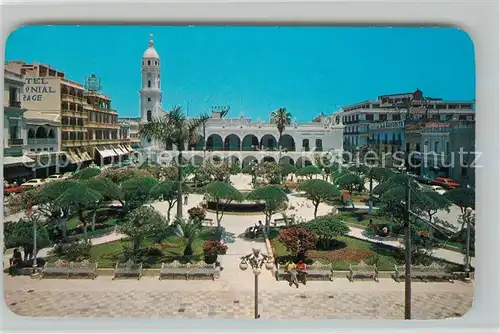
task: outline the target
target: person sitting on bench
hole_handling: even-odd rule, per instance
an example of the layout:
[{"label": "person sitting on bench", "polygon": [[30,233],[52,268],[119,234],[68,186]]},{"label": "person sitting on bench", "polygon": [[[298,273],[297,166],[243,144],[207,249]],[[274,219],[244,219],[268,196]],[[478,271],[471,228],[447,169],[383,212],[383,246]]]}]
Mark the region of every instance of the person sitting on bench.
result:
[{"label": "person sitting on bench", "polygon": [[20,251],[16,248],[14,251],[12,258],[9,259],[9,274],[12,276],[14,273],[14,269],[19,268],[22,266],[22,255]]}]

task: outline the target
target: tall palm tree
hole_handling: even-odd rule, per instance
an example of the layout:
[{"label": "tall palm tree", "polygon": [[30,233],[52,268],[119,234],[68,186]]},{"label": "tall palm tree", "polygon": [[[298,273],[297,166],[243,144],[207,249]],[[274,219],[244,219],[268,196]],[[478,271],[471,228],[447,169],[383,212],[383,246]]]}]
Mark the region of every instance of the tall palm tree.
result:
[{"label": "tall palm tree", "polygon": [[275,125],[279,133],[278,146],[279,152],[278,163],[282,162],[281,161],[281,145],[282,135],[286,127],[290,125],[291,123],[291,113],[286,110],[286,108],[280,108],[277,110],[272,112],[270,116],[270,119],[271,123]]},{"label": "tall palm tree", "polygon": [[163,116],[154,118],[149,122],[141,125],[139,132],[140,136],[145,138],[154,140],[165,145],[165,149],[171,145],[175,145],[178,151],[177,160],[178,175],[177,178],[178,183],[177,204],[177,218],[182,218],[182,187],[183,181],[182,170],[183,158],[182,153],[186,148],[186,144],[191,143],[196,143],[200,135],[200,128],[209,117],[206,115],[201,115],[196,118],[187,118],[180,106],[176,106]]}]

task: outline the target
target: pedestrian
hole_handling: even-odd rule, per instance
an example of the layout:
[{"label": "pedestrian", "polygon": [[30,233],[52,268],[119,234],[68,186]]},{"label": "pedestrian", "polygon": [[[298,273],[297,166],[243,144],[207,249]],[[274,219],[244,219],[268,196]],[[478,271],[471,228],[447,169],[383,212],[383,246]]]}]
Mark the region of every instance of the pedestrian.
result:
[{"label": "pedestrian", "polygon": [[297,276],[297,268],[294,262],[290,261],[285,267],[285,271],[289,273],[290,275],[289,282],[289,286],[292,286],[293,283],[298,289],[299,285],[299,284]]},{"label": "pedestrian", "polygon": [[188,195],[184,195],[184,205],[187,205],[188,203]]}]

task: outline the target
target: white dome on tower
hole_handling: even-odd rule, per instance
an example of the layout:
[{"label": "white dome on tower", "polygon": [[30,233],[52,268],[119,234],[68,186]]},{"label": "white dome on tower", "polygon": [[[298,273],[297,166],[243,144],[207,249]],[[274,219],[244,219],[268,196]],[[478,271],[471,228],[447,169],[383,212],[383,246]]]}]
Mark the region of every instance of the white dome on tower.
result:
[{"label": "white dome on tower", "polygon": [[150,33],[150,38],[149,45],[148,49],[144,52],[143,57],[144,58],[145,58],[152,59],[150,58],[156,59],[160,59],[160,58],[154,47],[153,35],[151,34]]}]

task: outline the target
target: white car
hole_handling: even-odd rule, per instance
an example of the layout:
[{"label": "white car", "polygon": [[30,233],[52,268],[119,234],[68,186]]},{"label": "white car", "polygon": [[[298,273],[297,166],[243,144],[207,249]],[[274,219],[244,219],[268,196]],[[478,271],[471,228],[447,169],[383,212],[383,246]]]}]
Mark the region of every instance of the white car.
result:
[{"label": "white car", "polygon": [[432,185],[429,187],[438,193],[441,194],[441,195],[445,193],[446,191],[443,187],[435,185]]},{"label": "white car", "polygon": [[67,178],[63,176],[65,175],[57,174],[52,175],[48,176],[45,180],[45,182],[48,182],[53,181],[66,179]]},{"label": "white car", "polygon": [[22,184],[23,187],[27,189],[30,189],[38,187],[44,184],[45,183],[43,179],[32,179]]},{"label": "white car", "polygon": [[71,177],[73,174],[73,172],[67,172],[63,174],[63,178],[67,179]]}]

